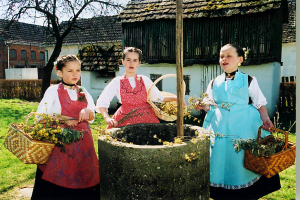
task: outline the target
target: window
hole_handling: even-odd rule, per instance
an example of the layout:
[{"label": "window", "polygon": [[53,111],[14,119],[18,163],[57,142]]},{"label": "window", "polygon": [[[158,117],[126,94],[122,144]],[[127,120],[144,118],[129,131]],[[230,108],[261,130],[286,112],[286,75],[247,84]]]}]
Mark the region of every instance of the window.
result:
[{"label": "window", "polygon": [[15,49],[11,49],[10,52],[10,58],[12,59],[16,59],[17,57],[16,50]]},{"label": "window", "polygon": [[45,53],[44,52],[40,52],[40,58],[41,62],[43,60],[45,60]]},{"label": "window", "polygon": [[21,59],[25,59],[23,60],[27,59],[27,55],[25,50],[21,50]]},{"label": "window", "polygon": [[36,60],[36,52],[35,51],[31,51],[31,60]]},{"label": "window", "polygon": [[[153,80],[153,82],[157,79],[163,75],[159,74],[150,74],[150,78],[152,82]],[[162,81],[163,80],[159,81],[156,85],[157,88],[161,91],[162,91]]]},{"label": "window", "polygon": [[183,76],[186,86],[185,96],[186,95],[190,95],[190,78],[191,80],[190,75],[185,75]]}]

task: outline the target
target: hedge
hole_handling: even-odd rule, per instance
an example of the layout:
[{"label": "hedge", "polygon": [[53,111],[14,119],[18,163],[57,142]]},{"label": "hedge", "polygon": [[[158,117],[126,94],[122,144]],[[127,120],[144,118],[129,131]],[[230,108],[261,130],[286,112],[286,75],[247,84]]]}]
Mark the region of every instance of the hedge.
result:
[{"label": "hedge", "polygon": [[[7,99],[17,98],[30,101],[40,101],[42,81],[42,79],[28,80],[12,80],[0,79],[0,98]],[[57,84],[61,81],[57,80],[51,80],[51,84]]]}]

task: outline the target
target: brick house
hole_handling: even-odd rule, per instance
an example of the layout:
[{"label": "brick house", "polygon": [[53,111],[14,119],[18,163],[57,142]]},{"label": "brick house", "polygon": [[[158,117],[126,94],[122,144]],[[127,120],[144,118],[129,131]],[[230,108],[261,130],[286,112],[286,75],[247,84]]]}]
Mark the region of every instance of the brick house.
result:
[{"label": "brick house", "polygon": [[0,78],[5,80],[5,69],[24,68],[36,68],[41,69],[45,64],[45,50],[41,47],[44,41],[46,36],[44,27],[20,22],[14,22],[8,30],[6,28],[8,21],[6,20],[0,19]]}]

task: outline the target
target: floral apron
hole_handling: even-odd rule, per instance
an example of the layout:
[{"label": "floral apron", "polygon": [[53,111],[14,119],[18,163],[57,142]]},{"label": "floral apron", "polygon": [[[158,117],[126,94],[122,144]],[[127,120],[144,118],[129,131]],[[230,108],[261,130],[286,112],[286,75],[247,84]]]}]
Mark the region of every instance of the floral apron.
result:
[{"label": "floral apron", "polygon": [[[115,113],[112,118],[119,122],[118,127],[125,126],[129,124],[146,123],[160,123],[158,119],[155,115],[151,107],[147,101],[147,93],[143,79],[140,77],[135,76],[136,87],[133,89],[130,84],[129,80],[128,80],[125,75],[120,79],[120,94],[122,102],[122,105]],[[111,128],[110,124],[107,129]]]},{"label": "floral apron", "polygon": [[[99,172],[98,159],[95,150],[92,135],[89,126],[88,122],[84,121],[79,123],[73,129],[84,132],[83,138],[76,142],[74,142],[70,145],[65,144],[65,153],[60,151],[59,147],[55,146],[49,159],[46,165],[39,165],[39,167],[43,172],[42,179],[46,180],[59,186],[68,188],[77,189],[82,189],[91,187],[97,185],[99,182]],[[58,87],[58,94],[61,106],[61,115],[68,116],[75,118],[79,118],[79,113],[82,109],[87,107],[87,102],[77,101],[71,100],[66,89],[64,89],[64,86],[60,83]],[[61,125],[61,127],[66,127],[66,125]],[[76,88],[78,92],[78,87],[76,84]]]}]

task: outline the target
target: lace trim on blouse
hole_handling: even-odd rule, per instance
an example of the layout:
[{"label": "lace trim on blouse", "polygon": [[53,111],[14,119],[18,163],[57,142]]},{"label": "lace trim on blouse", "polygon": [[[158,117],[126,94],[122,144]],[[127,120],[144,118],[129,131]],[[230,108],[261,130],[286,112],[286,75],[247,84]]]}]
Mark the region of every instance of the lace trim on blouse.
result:
[{"label": "lace trim on blouse", "polygon": [[260,179],[261,175],[260,175],[251,181],[245,184],[241,185],[230,185],[222,184],[214,183],[210,182],[210,186],[217,187],[221,187],[226,189],[230,189],[234,190],[239,189],[246,188],[251,186]]}]

